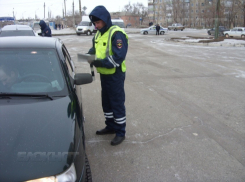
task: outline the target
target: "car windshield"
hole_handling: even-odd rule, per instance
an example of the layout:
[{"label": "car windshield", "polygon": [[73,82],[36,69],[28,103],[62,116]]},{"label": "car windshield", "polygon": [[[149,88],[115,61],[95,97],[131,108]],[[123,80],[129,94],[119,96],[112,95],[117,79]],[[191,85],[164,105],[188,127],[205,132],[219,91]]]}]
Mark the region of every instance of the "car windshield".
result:
[{"label": "car windshield", "polygon": [[116,25],[120,27],[121,28],[125,28],[124,23],[122,22],[112,22],[113,25]]},{"label": "car windshield", "polygon": [[40,29],[40,27],[39,23],[34,23],[33,28],[35,30]]},{"label": "car windshield", "polygon": [[14,31],[8,30],[10,31],[3,31],[0,33],[0,37],[17,36],[35,36],[34,32],[31,30],[12,30]]},{"label": "car windshield", "polygon": [[89,26],[90,22],[81,22],[80,21],[79,26]]},{"label": "car windshield", "polygon": [[34,94],[42,94],[59,95],[67,91],[66,89],[61,67],[56,51],[52,49],[13,49],[9,50],[0,50],[0,93],[11,93]]}]

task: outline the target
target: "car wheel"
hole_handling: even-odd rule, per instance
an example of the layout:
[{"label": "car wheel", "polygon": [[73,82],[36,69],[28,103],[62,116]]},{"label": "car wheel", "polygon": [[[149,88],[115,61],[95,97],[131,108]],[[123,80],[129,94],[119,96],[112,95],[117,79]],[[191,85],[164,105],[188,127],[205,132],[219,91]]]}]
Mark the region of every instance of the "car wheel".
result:
[{"label": "car wheel", "polygon": [[174,30],[175,31],[177,31],[176,27]]},{"label": "car wheel", "polygon": [[229,38],[229,35],[227,34],[224,35],[226,36],[224,37]]},{"label": "car wheel", "polygon": [[161,35],[165,35],[163,34],[166,32],[162,31],[160,33]]},{"label": "car wheel", "polygon": [[244,34],[240,36],[242,37],[240,38],[245,38],[245,34]]},{"label": "car wheel", "polygon": [[183,29],[180,30],[183,31]]},{"label": "car wheel", "polygon": [[92,34],[89,30],[87,33],[88,36]]},{"label": "car wheel", "polygon": [[171,30],[171,28],[168,28],[168,30]]},{"label": "car wheel", "polygon": [[142,34],[147,35],[149,33],[146,31]]},{"label": "car wheel", "polygon": [[77,33],[78,36],[80,36],[80,33]]},{"label": "car wheel", "polygon": [[86,153],[85,156],[85,165],[86,169],[85,178],[85,182],[92,182],[92,175],[90,166]]},{"label": "car wheel", "polygon": [[211,35],[210,31],[209,33],[208,31],[208,35]]}]

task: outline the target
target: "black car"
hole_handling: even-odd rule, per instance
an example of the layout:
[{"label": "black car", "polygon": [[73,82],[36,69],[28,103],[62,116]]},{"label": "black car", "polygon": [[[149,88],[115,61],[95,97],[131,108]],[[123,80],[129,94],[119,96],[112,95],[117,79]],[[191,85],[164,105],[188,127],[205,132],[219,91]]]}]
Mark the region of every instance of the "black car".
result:
[{"label": "black car", "polygon": [[77,89],[77,85],[92,83],[92,76],[88,73],[81,73],[75,74],[74,65],[68,52],[65,46],[60,40],[55,38],[35,37],[4,37],[0,39],[0,182],[33,181],[56,181],[60,182],[67,181],[74,181],[79,182],[92,181],[91,173],[88,159],[85,152],[84,119],[81,102],[81,89]]},{"label": "black car", "polygon": [[0,37],[18,36],[38,36],[35,32],[30,26],[26,25],[5,25],[0,31]]},{"label": "black car", "polygon": [[[219,26],[219,29],[218,36],[224,36],[224,32],[223,34],[224,31],[229,31],[229,29],[227,29],[227,28],[223,26]],[[210,29],[207,31],[208,35],[213,35],[214,37],[215,33],[215,28],[211,28],[213,29]]]}]

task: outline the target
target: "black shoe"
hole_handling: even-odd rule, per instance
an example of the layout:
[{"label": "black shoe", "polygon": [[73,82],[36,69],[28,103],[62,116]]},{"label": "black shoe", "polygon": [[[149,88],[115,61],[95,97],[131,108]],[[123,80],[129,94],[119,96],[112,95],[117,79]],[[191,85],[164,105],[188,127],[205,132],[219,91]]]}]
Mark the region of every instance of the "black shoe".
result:
[{"label": "black shoe", "polygon": [[99,135],[113,134],[116,132],[114,130],[110,130],[105,128],[97,131],[96,130],[96,134]]},{"label": "black shoe", "polygon": [[111,142],[111,145],[115,146],[116,145],[120,144],[125,138],[125,136],[122,137],[116,136],[115,137]]}]

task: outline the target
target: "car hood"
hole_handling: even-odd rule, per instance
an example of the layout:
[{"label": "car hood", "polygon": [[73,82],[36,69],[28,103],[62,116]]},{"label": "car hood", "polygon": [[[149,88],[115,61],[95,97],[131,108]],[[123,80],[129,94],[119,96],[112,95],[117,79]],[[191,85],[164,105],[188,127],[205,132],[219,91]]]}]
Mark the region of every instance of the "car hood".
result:
[{"label": "car hood", "polygon": [[71,117],[70,111],[71,107],[68,107],[73,100],[68,96],[53,100],[45,99],[14,99],[16,98],[8,99],[1,99],[0,102],[0,181],[23,181],[58,174],[64,171],[70,165],[72,161],[70,153],[75,151],[74,143],[75,123],[75,119]]}]

